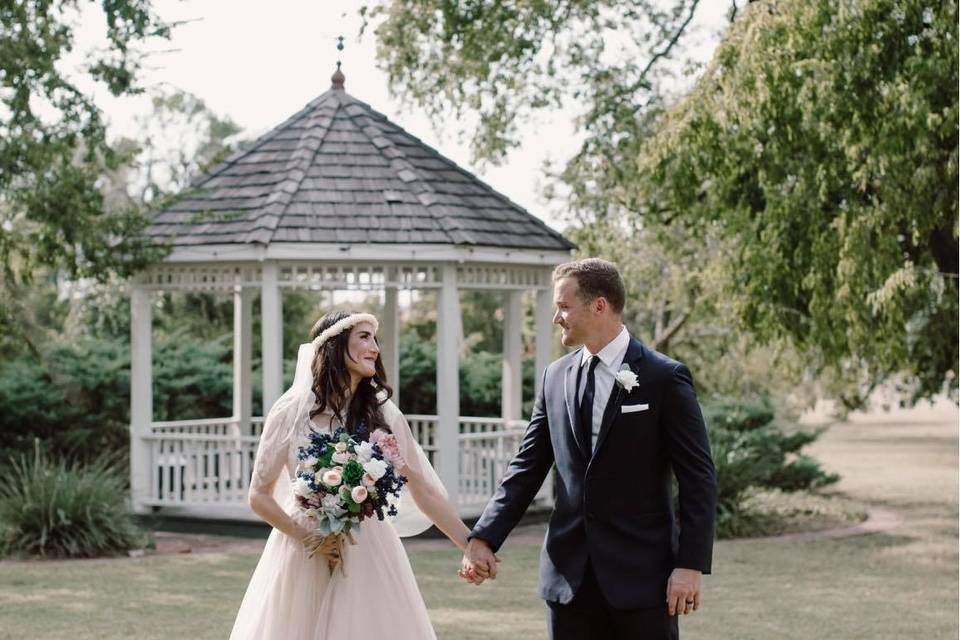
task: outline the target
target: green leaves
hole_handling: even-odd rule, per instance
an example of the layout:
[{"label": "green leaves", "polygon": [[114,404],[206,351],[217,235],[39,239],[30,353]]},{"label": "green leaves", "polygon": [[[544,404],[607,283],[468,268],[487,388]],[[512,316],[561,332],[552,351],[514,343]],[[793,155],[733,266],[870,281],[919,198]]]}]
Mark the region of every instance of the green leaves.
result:
[{"label": "green leaves", "polygon": [[845,4],[823,1],[756,3],[734,24],[697,87],[663,119],[662,128],[637,157],[643,182],[658,199],[647,220],[664,222],[658,211],[672,211],[693,230],[716,222],[738,249],[725,265],[729,275],[727,291],[746,327],[762,340],[790,339],[817,373],[831,376],[848,405],[858,405],[875,385],[889,380],[900,384],[905,399],[915,401],[947,389],[956,394],[957,242],[957,9],[955,3],[932,6],[920,1],[864,0]]},{"label": "green leaves", "polygon": [[127,275],[162,255],[162,251],[147,245],[139,236],[146,222],[142,212],[132,207],[105,208],[98,181],[121,161],[109,144],[101,114],[84,82],[101,82],[115,95],[137,91],[134,82],[139,63],[135,44],[151,37],[168,37],[169,31],[145,0],[103,0],[102,8],[107,24],[107,45],[88,66],[74,71],[64,60],[74,47],[74,30],[80,11],[92,9],[85,3],[35,0],[0,5],[0,166],[0,260],[4,264],[3,281],[27,282],[38,265],[63,269],[72,278],[89,277],[105,280],[112,274]]},{"label": "green leaves", "polygon": [[617,0],[564,0],[557,2],[451,2],[447,0],[387,0],[367,4],[360,12],[375,25],[379,57],[393,89],[437,118],[457,122],[463,132],[469,135],[475,160],[497,162],[517,144],[524,125],[544,109],[572,103],[582,116],[582,126],[591,136],[617,130],[658,97],[656,89],[665,71],[661,62],[671,56],[700,0],[674,0],[664,3]]}]

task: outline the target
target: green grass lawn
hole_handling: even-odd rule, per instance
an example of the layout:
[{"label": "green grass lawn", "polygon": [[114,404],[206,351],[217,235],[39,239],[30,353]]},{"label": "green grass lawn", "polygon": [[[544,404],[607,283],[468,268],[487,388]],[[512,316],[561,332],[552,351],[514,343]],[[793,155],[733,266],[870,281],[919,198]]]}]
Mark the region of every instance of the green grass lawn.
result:
[{"label": "green grass lawn", "polygon": [[[817,445],[816,453],[830,469],[845,474],[838,491],[895,510],[904,523],[890,532],[847,538],[801,542],[771,539],[719,542],[715,550],[714,575],[707,577],[703,609],[680,623],[683,637],[709,639],[835,638],[840,639],[957,638],[958,632],[957,430],[955,413],[925,422],[860,422],[835,426]],[[213,553],[109,560],[0,563],[0,640],[27,638],[159,638],[198,639],[226,637],[257,556],[243,553]],[[478,587],[461,584],[455,576],[458,556],[454,551],[414,549],[410,557],[440,639],[545,638],[544,604],[535,596],[538,546],[507,543],[499,579]]]}]

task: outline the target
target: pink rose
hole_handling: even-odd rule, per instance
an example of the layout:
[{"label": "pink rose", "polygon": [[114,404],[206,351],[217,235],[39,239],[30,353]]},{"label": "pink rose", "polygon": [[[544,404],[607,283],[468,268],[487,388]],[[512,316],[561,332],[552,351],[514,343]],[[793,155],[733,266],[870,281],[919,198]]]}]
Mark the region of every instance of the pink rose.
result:
[{"label": "pink rose", "polygon": [[376,481],[370,473],[364,473],[362,478],[362,482],[364,486],[371,487],[375,485]]},{"label": "pink rose", "polygon": [[323,483],[330,487],[334,487],[340,484],[342,480],[342,476],[340,472],[334,469],[331,469],[324,473],[322,479]]},{"label": "pink rose", "polygon": [[[396,437],[392,434],[386,433],[378,429],[371,435],[371,439],[380,449],[387,462],[398,468],[406,466],[405,461],[400,451]],[[379,434],[376,439],[373,437]]]},{"label": "pink rose", "polygon": [[363,485],[354,487],[351,491],[351,496],[354,502],[358,503],[362,503],[368,496],[368,491]]}]

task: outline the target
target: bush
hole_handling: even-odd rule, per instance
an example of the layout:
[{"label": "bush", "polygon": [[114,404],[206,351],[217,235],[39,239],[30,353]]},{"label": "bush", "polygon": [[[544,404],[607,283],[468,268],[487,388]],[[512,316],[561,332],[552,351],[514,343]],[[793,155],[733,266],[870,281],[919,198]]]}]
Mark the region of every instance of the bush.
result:
[{"label": "bush", "polygon": [[[414,332],[408,332],[400,338],[400,363],[401,379],[400,408],[405,414],[434,414],[436,410],[436,347],[434,343],[424,339]],[[469,352],[461,358],[459,370],[460,396],[460,413],[465,416],[498,417],[501,413],[502,354],[478,350]],[[532,412],[534,380],[534,358],[524,358],[522,365],[524,408],[524,418]]]},{"label": "bush", "polygon": [[124,345],[106,341],[83,340],[51,344],[37,358],[30,354],[24,354],[3,364],[0,370],[0,458],[30,453],[35,437],[57,454],[91,460],[102,452],[124,450],[128,442],[129,368],[128,351]]},{"label": "bush", "polygon": [[[232,387],[233,371],[232,334],[225,334],[213,339],[198,338],[183,328],[155,339],[153,365],[154,391],[154,417],[158,421],[223,417],[232,415]],[[129,402],[129,388],[124,398]]]},{"label": "bush", "polygon": [[87,464],[54,461],[42,452],[37,441],[32,455],[22,455],[0,469],[0,557],[32,555],[75,558],[102,556],[124,551],[141,545],[144,539],[126,505],[126,473],[118,455],[102,456]]},{"label": "bush", "polygon": [[[129,344],[118,339],[84,337],[48,343],[38,357],[25,353],[0,365],[0,460],[31,451],[35,437],[53,454],[80,460],[92,460],[103,453],[126,451],[129,443]],[[230,334],[208,340],[191,335],[182,329],[157,337],[154,347],[153,371],[155,420],[225,417],[232,413],[232,348]],[[255,384],[254,403],[259,404],[260,388]]]},{"label": "bush", "polygon": [[777,424],[772,403],[765,397],[741,399],[724,396],[714,396],[703,401],[704,416],[708,427],[718,483],[718,508],[717,529],[720,537],[745,535],[756,523],[746,504],[747,497],[756,489],[769,489],[789,492],[815,490],[836,482],[840,476],[826,473],[817,461],[801,452],[803,448],[815,441],[824,430],[786,432]]},{"label": "bush", "polygon": [[[421,338],[414,332],[406,332],[400,337],[399,354],[399,367],[401,374],[400,407],[405,414],[433,414],[436,410],[436,347],[434,343]],[[387,381],[395,385],[396,381]]]}]

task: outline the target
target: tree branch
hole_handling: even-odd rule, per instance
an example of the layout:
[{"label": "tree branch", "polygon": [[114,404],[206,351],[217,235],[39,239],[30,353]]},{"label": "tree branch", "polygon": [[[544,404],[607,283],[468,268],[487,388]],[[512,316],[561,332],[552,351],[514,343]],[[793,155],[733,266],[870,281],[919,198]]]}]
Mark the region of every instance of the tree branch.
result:
[{"label": "tree branch", "polygon": [[659,350],[660,346],[668,343],[680,330],[692,314],[692,309],[687,309],[670,323],[662,335],[656,335],[653,340],[651,346],[655,350]]},{"label": "tree branch", "polygon": [[644,79],[657,61],[669,55],[677,44],[695,15],[696,10],[701,0],[694,0],[691,5],[687,15],[683,22],[664,48],[660,51],[655,53],[641,73],[639,78]]}]

